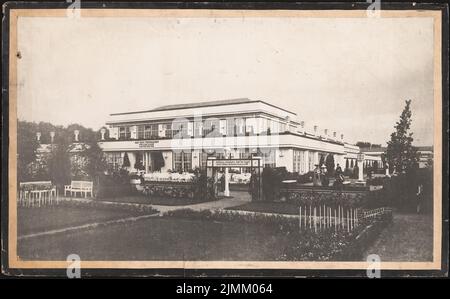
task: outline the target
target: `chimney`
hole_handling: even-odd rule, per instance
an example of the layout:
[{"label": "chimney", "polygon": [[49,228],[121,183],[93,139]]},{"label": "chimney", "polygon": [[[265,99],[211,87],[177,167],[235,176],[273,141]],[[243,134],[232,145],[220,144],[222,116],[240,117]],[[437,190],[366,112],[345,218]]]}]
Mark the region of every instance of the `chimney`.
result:
[{"label": "chimney", "polygon": [[51,143],[54,143],[55,132],[53,131],[51,131],[50,134],[51,139]]},{"label": "chimney", "polygon": [[301,121],[300,124],[302,129],[304,129],[305,123],[305,121]]},{"label": "chimney", "polygon": [[105,140],[105,136],[106,130],[107,129],[103,128],[100,130],[101,136],[101,140]]},{"label": "chimney", "polygon": [[37,141],[40,142],[41,134],[41,132],[37,132],[36,135]]},{"label": "chimney", "polygon": [[324,135],[327,136],[328,136],[328,129],[324,129]]},{"label": "chimney", "polygon": [[74,141],[77,142],[79,141],[78,137],[79,133],[79,130],[74,130],[74,137],[75,137]]},{"label": "chimney", "polygon": [[344,134],[341,134],[341,139],[343,142],[344,138]]},{"label": "chimney", "polygon": [[336,131],[333,132],[333,136],[336,140],[337,135]]},{"label": "chimney", "polygon": [[317,131],[318,127],[316,124],[314,127],[314,134],[317,135]]}]

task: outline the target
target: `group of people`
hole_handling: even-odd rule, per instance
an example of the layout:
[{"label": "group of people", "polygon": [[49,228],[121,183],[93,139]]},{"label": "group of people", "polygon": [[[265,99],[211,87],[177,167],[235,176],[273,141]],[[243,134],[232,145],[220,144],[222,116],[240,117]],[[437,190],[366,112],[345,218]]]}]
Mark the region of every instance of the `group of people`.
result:
[{"label": "group of people", "polygon": [[[316,186],[329,186],[330,176],[328,173],[327,168],[323,163],[319,168],[319,165],[315,165],[316,167],[314,170],[313,185]],[[342,169],[340,165],[338,163],[335,170],[334,171],[334,175],[333,173],[335,180],[333,186],[338,188],[343,186],[344,178],[344,174]]]}]

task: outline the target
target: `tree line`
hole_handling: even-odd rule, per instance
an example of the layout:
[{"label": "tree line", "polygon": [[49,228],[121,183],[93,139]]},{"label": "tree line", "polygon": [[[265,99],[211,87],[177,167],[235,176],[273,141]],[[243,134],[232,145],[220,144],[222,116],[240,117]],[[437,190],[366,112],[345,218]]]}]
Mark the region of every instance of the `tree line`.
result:
[{"label": "tree line", "polygon": [[[57,185],[69,184],[71,179],[95,179],[100,173],[105,171],[106,167],[106,162],[104,158],[103,153],[97,143],[101,136],[100,130],[96,131],[78,124],[71,124],[67,126],[60,126],[45,122],[38,122],[18,121],[17,134],[17,177],[19,182],[35,180],[50,180]],[[77,144],[77,151],[71,152],[74,148],[75,140],[74,130],[79,130],[79,136]],[[50,149],[43,149],[43,144],[50,145]],[[40,141],[37,137],[37,133],[40,133]],[[53,131],[54,139],[50,138]]]}]

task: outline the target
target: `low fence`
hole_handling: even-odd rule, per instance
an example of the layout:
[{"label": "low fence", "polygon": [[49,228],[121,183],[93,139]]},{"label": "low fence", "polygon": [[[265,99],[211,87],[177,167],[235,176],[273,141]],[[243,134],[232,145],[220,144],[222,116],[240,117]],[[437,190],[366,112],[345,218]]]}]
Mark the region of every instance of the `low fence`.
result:
[{"label": "low fence", "polygon": [[56,186],[52,185],[50,181],[40,181],[38,182],[23,182],[19,184],[18,196],[17,201],[19,207],[39,207],[57,204],[59,200],[57,191]]},{"label": "low fence", "polygon": [[313,230],[314,232],[318,232],[326,230],[343,231],[351,232],[363,222],[374,219],[382,215],[392,214],[392,209],[384,207],[370,210],[365,210],[358,208],[345,208],[344,206],[330,207],[324,205],[318,206],[308,206],[299,206],[298,222],[299,230]]}]

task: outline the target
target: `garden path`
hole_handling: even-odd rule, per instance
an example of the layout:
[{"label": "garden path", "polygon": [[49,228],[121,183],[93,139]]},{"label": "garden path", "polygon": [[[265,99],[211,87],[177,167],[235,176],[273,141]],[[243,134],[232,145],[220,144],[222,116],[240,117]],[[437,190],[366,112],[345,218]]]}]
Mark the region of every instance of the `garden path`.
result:
[{"label": "garden path", "polygon": [[203,210],[217,210],[224,209],[241,205],[245,204],[251,201],[251,197],[248,192],[244,191],[232,191],[232,197],[228,198],[223,198],[219,200],[200,203],[190,205],[178,206],[172,206],[152,205],[152,207],[163,213],[170,211],[182,209],[190,209],[198,211]]},{"label": "garden path", "polygon": [[[228,198],[224,198],[214,201],[205,202],[188,205],[176,206],[159,205],[155,205],[151,204],[151,207],[158,210],[161,214],[170,211],[178,210],[183,209],[190,209],[198,211],[201,210],[213,210],[224,209],[241,205],[245,204],[251,201],[251,197],[249,193],[245,191],[232,191],[232,197]],[[116,201],[110,202],[106,199],[101,201],[102,204],[107,205],[121,205],[132,206],[130,205],[140,206],[142,205],[149,206],[149,204],[129,203],[121,203]],[[93,199],[60,197],[61,200],[67,200],[71,201],[88,202],[93,201]]]}]

